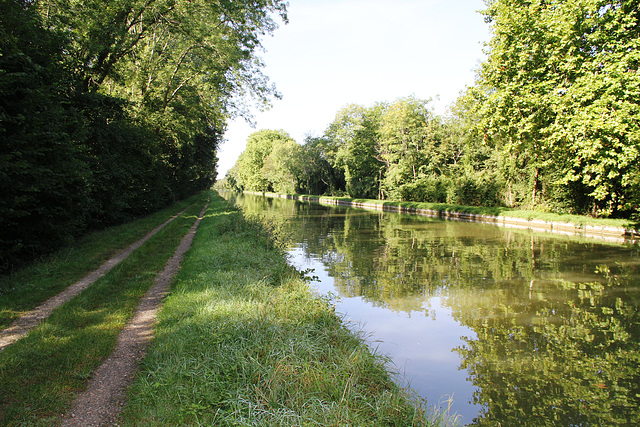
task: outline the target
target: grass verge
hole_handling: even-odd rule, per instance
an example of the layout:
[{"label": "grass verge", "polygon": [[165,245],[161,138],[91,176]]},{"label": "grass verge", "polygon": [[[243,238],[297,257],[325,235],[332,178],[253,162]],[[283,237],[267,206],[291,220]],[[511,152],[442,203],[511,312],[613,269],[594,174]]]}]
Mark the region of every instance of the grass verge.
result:
[{"label": "grass verge", "polygon": [[284,254],[276,247],[260,225],[246,220],[219,196],[213,193],[211,203],[169,295],[161,311],[154,341],[132,388],[119,425],[132,426],[181,425],[256,426],[329,426],[333,425],[372,426],[419,426],[441,424],[447,421],[446,416],[430,412],[423,401],[396,386],[390,377],[386,358],[371,352],[361,337],[346,328],[328,301],[314,296],[299,272],[287,265]]},{"label": "grass verge", "polygon": [[[12,426],[25,425],[56,425],[61,415],[67,412],[76,393],[85,388],[90,374],[112,351],[117,341],[117,336],[125,324],[132,316],[139,301],[173,253],[184,235],[195,221],[206,200],[206,194],[199,196],[200,200],[135,251],[121,263],[79,295],[53,312],[51,316],[23,338],[0,353],[0,425]],[[166,211],[150,223],[149,229],[185,206]],[[134,236],[140,234],[127,227]]]},{"label": "grass verge", "polygon": [[[300,194],[292,194],[288,196],[299,197],[307,197],[316,198],[320,201],[328,202],[334,200],[384,206],[391,206],[414,209],[427,209],[440,212],[461,213],[467,213],[479,215],[500,216],[530,220],[540,220],[550,222],[569,223],[581,226],[615,227],[640,232],[640,223],[629,219],[601,218],[596,218],[587,216],[567,214],[562,214],[540,211],[522,210],[504,207],[486,207],[468,206],[439,203],[394,201],[370,199],[358,199],[343,197],[320,196]],[[271,193],[263,193],[268,196]],[[276,197],[281,195],[274,194]]]},{"label": "grass verge", "polygon": [[195,202],[201,196],[197,195],[182,202],[136,221],[87,235],[81,239],[73,247],[65,248],[14,273],[0,276],[0,328],[5,328],[15,319],[63,290],[97,268],[119,250],[132,244],[143,237],[154,228]]}]

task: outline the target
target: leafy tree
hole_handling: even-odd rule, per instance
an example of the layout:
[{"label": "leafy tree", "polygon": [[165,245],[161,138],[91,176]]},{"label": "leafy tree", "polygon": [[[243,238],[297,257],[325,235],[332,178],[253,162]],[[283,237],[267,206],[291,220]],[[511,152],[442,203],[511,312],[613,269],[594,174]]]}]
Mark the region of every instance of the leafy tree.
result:
[{"label": "leafy tree", "polygon": [[3,197],[0,203],[1,249],[0,270],[60,246],[82,232],[127,220],[133,216],[143,214],[211,186],[215,177],[216,151],[229,116],[245,114],[251,101],[265,108],[276,92],[263,74],[256,53],[261,47],[261,38],[275,29],[274,14],[286,21],[286,3],[280,0],[209,1],[205,0],[2,0],[0,11],[0,135],[0,181]]},{"label": "leafy tree", "polygon": [[397,100],[384,108],[380,120],[379,137],[377,148],[380,157],[386,164],[386,173],[383,182],[383,191],[394,199],[400,198],[400,188],[405,184],[416,181],[419,177],[429,173],[433,173],[437,166],[436,162],[430,165],[430,160],[437,153],[439,144],[437,131],[438,123],[428,107],[429,100],[419,100],[412,97]]},{"label": "leafy tree", "polygon": [[[492,0],[487,2],[486,19],[491,22],[494,35],[491,41],[488,60],[482,66],[480,84],[487,93],[487,101],[484,105],[484,127],[490,140],[516,159],[514,167],[528,171],[532,205],[543,201],[578,212],[589,212],[594,215],[627,215],[636,209],[640,168],[640,128],[635,118],[639,107],[640,82],[638,45],[640,41],[640,11],[638,1],[567,0],[559,2],[533,1]],[[562,203],[563,198],[570,201],[568,206]]]},{"label": "leafy tree", "polygon": [[[269,157],[272,153],[275,147],[295,142],[287,133],[281,130],[261,130],[253,133],[248,137],[246,149],[242,152],[237,162],[239,183],[245,190],[256,191],[274,191],[274,183],[271,179],[275,177],[282,178],[286,166],[282,164],[278,165],[277,163],[286,161],[283,159],[278,159],[276,155]],[[283,149],[276,149],[276,153],[283,153]],[[265,161],[269,158],[269,160],[265,169]]]},{"label": "leafy tree", "polygon": [[326,137],[308,137],[299,153],[299,157],[297,161],[297,171],[299,190],[308,194],[314,194],[319,195],[323,194],[338,195],[345,191],[345,185],[344,170],[336,165],[336,150],[332,140]]},{"label": "leafy tree", "polygon": [[303,149],[292,139],[286,139],[274,144],[270,153],[264,160],[262,174],[270,184],[273,191],[285,194],[291,194],[295,193],[298,187],[297,168],[297,162],[300,158],[300,151]]},{"label": "leafy tree", "polygon": [[85,162],[84,150],[77,144],[82,135],[78,130],[79,116],[69,107],[64,86],[68,81],[64,71],[60,68],[62,41],[58,35],[43,29],[31,2],[24,1],[2,0],[0,4],[0,142],[0,214],[0,271],[53,249],[77,236],[85,228],[87,217],[84,207],[88,202],[88,181],[90,173]]},{"label": "leafy tree", "polygon": [[325,136],[332,141],[332,145],[337,147],[335,163],[343,168],[345,172],[346,189],[351,197],[368,198],[375,198],[382,195],[380,185],[383,174],[382,163],[378,158],[376,149],[378,121],[375,116],[375,110],[368,110],[364,107],[352,104],[340,110],[325,132]]}]

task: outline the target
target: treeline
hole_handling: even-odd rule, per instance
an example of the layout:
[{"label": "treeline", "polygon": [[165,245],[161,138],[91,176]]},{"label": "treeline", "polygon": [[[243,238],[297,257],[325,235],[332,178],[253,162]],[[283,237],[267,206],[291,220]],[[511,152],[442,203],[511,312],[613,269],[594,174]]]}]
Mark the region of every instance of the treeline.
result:
[{"label": "treeline", "polygon": [[286,3],[279,0],[242,0],[233,2],[197,0],[0,0],[0,272],[59,247],[89,230],[112,225],[155,210],[213,185],[216,172],[216,153],[228,117],[246,109],[239,94],[263,104],[274,94],[255,55],[262,36],[276,28],[272,13],[286,20]]},{"label": "treeline", "polygon": [[484,15],[493,32],[486,61],[481,65],[475,85],[463,92],[446,117],[434,115],[427,100],[410,97],[368,106],[351,105],[341,109],[321,137],[307,138],[302,145],[295,144],[284,131],[259,131],[250,136],[246,150],[226,176],[226,186],[237,189],[338,195],[347,194],[352,197],[455,203],[469,205],[504,206],[597,216],[635,218],[640,214],[640,2],[636,1],[565,0],[560,2],[489,0]]}]

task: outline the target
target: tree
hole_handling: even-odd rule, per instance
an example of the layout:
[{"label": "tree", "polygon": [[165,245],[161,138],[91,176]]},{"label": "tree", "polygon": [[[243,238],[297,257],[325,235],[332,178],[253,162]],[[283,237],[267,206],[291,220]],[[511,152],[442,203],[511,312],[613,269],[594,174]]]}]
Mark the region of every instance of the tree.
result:
[{"label": "tree", "polygon": [[210,1],[206,0],[2,0],[0,11],[0,135],[0,182],[3,196],[0,202],[1,249],[0,270],[54,249],[87,230],[121,222],[156,209],[211,186],[216,172],[216,152],[229,117],[245,114],[250,101],[265,107],[276,92],[261,71],[262,65],[255,53],[261,49],[261,38],[277,27],[273,14],[286,21],[286,2],[275,0]]},{"label": "tree", "polygon": [[66,90],[67,76],[60,66],[63,43],[61,37],[42,28],[37,14],[30,1],[1,0],[0,5],[0,192],[0,272],[68,242],[85,228],[87,217],[85,207],[88,202],[88,180],[90,176],[83,150],[78,143],[82,136],[79,115],[68,106]]},{"label": "tree", "polygon": [[351,197],[366,198],[375,198],[381,194],[380,184],[383,176],[382,162],[377,158],[376,146],[378,121],[376,119],[374,109],[369,110],[361,106],[351,104],[340,110],[333,121],[325,132],[325,136],[332,141],[332,145],[336,147],[336,165],[341,166],[345,172],[346,189]]},{"label": "tree", "polygon": [[278,193],[285,194],[294,194],[298,188],[298,162],[302,148],[292,139],[286,139],[275,142],[271,151],[264,161],[262,169],[262,174],[269,183],[272,190]]},{"label": "tree", "polygon": [[315,194],[317,195],[325,194],[335,195],[345,191],[345,183],[344,170],[336,164],[336,148],[333,141],[326,137],[307,137],[304,144],[301,148],[297,162],[297,173],[299,185],[299,190],[308,194]]},{"label": "tree", "polygon": [[[278,174],[275,170],[279,167],[275,163],[281,160],[272,155],[265,170],[265,161],[273,153],[274,147],[292,142],[296,143],[287,133],[281,130],[261,130],[253,133],[249,136],[246,147],[239,157],[237,162],[239,183],[245,190],[266,192],[274,190],[273,182],[269,179]],[[266,175],[273,173],[271,177]],[[279,149],[275,152],[281,152]]]},{"label": "tree", "polygon": [[400,188],[404,185],[415,181],[420,177],[429,173],[435,172],[436,164],[431,164],[430,160],[438,151],[439,142],[437,133],[438,123],[428,107],[429,100],[420,100],[413,97],[399,99],[384,108],[380,120],[379,137],[377,148],[380,157],[386,164],[386,173],[383,182],[383,192],[395,199],[400,198]]},{"label": "tree", "polygon": [[640,55],[637,50],[640,43],[640,10],[638,1],[567,0],[558,2],[513,0],[492,0],[487,2],[486,19],[491,23],[494,36],[491,41],[488,60],[482,65],[479,83],[487,95],[483,113],[485,131],[488,138],[508,155],[516,157],[517,168],[526,170],[529,176],[531,204],[550,203],[556,207],[599,216],[626,215],[637,209],[640,178],[640,125],[635,117],[638,113],[640,97]]}]

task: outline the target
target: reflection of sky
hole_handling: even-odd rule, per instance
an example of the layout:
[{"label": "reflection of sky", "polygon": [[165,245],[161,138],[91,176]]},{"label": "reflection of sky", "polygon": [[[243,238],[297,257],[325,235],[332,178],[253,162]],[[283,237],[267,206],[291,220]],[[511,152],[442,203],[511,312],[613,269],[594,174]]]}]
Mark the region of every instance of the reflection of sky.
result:
[{"label": "reflection of sky", "polygon": [[[467,371],[459,370],[460,357],[453,349],[463,345],[462,336],[477,338],[473,331],[459,324],[451,317],[450,310],[442,305],[442,297],[433,297],[423,304],[425,311],[397,312],[381,307],[377,307],[359,297],[340,298],[337,303],[336,311],[344,316],[344,321],[355,323],[355,328],[364,330],[372,347],[377,348],[379,353],[389,356],[393,360],[394,368],[422,398],[426,398],[429,406],[437,405],[446,409],[449,397],[453,399],[451,412],[461,415],[460,423],[470,423],[478,414],[481,408],[472,404],[472,395],[476,389],[472,384],[466,381]],[[319,260],[306,258],[303,249],[291,249],[290,254],[290,263],[301,269],[315,269],[309,276],[317,276],[318,280],[311,283],[320,294],[337,293],[333,280],[327,273],[323,265]]]}]

